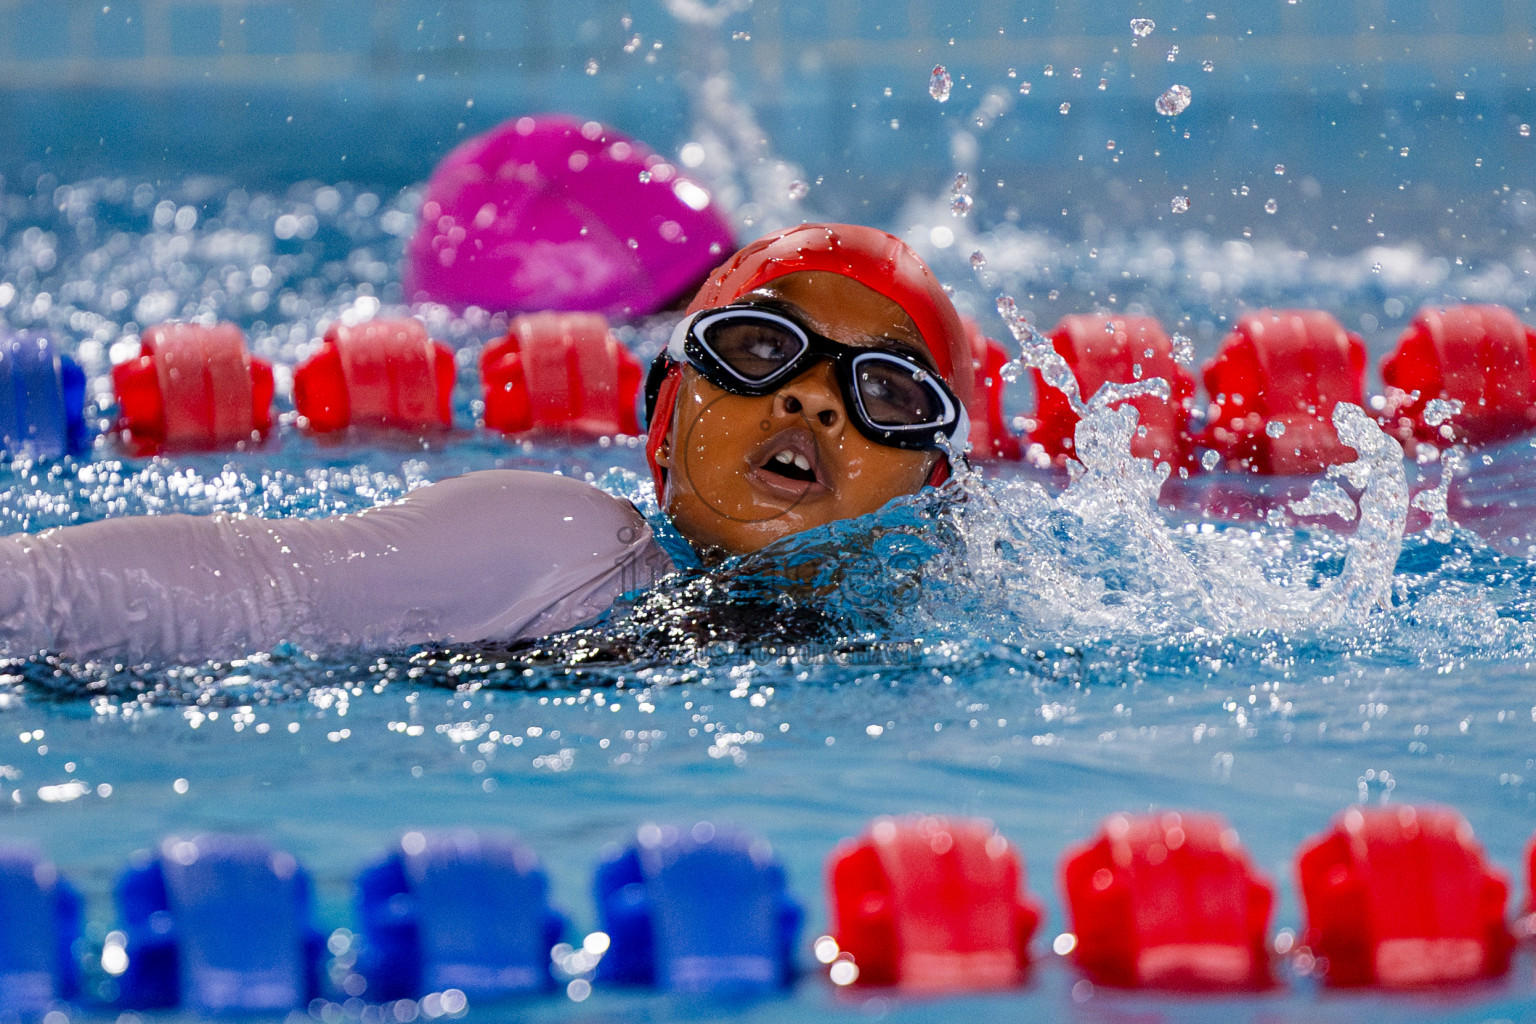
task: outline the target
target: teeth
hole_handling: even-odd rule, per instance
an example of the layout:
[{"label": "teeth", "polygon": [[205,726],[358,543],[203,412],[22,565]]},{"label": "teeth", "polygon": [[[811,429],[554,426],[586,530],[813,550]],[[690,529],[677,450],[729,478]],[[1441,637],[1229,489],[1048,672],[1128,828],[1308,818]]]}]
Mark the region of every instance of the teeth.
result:
[{"label": "teeth", "polygon": [[788,451],[782,451],[774,456],[774,461],[787,464],[795,461],[794,453]]},{"label": "teeth", "polygon": [[803,455],[796,453],[793,457],[793,462],[796,467],[803,471],[809,471],[811,467],[809,460]]}]

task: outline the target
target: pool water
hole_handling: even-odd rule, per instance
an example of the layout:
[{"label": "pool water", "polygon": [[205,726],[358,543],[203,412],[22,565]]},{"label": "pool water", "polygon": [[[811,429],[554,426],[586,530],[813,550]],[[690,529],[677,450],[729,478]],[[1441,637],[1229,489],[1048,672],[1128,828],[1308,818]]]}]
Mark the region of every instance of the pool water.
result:
[{"label": "pool water", "polygon": [[[583,933],[598,926],[587,887],[603,846],[631,838],[641,822],[733,821],[771,840],[808,912],[801,984],[781,999],[727,1006],[606,989],[470,1010],[475,1019],[993,1019],[1288,1021],[1536,1020],[1536,964],[1527,948],[1505,981],[1430,994],[1332,993],[1283,965],[1283,986],[1262,996],[1197,999],[1091,990],[1049,946],[1067,926],[1056,873],[1064,853],[1116,810],[1198,809],[1226,816],[1279,892],[1274,929],[1299,929],[1294,852],[1347,804],[1445,803],[1462,811],[1523,902],[1525,849],[1536,826],[1536,451],[1528,437],[1469,454],[1437,505],[1443,462],[1407,463],[1365,423],[1345,420],[1367,452],[1356,474],[1330,478],[1350,511],[1323,518],[1289,509],[1314,482],[1266,482],[1220,473],[1167,480],[1126,455],[1131,424],[1098,403],[1087,420],[1086,470],[1073,477],[1024,464],[981,464],[974,478],[620,605],[607,620],[536,650],[375,651],[321,658],[291,647],[203,665],[80,664],[47,658],[0,664],[0,794],[8,838],[32,840],[85,892],[91,940],[112,928],[111,881],[130,855],[169,834],[255,832],[293,853],[315,873],[322,926],[351,926],[350,883],[359,866],[409,828],[511,828],[543,856],[556,898]],[[506,332],[505,316],[416,310],[459,357],[454,433],[429,437],[307,437],[293,426],[290,374],[332,321],[404,314],[398,268],[419,198],[413,186],[304,181],[292,185],[193,175],[80,177],[65,167],[0,182],[0,323],[46,331],[88,371],[96,427],[111,426],[110,365],[135,354],[141,329],[165,319],[231,319],[277,371],[281,424],[266,444],[239,452],[133,459],[109,436],[74,461],[0,463],[0,532],[32,531],[119,515],[228,511],[314,517],[367,508],[431,481],[484,468],[525,468],[583,477],[655,511],[637,444],[510,440],[475,430],[478,351]],[[1530,148],[1503,134],[1486,183],[1423,169],[1413,190],[1386,176],[1338,187],[1325,168],[1245,153],[1182,158],[1197,188],[1158,174],[1132,184],[1093,168],[1133,149],[1126,131],[1087,171],[1064,155],[998,202],[959,128],[941,184],[879,173],[879,224],[911,240],[990,333],[1029,353],[994,312],[1002,294],[1042,330],[1068,312],[1152,313],[1204,361],[1242,310],[1287,304],[1328,309],[1366,337],[1374,366],[1421,304],[1498,301],[1531,323],[1536,287]],[[877,815],[915,811],[987,817],[1020,849],[1046,913],[1034,976],[1018,991],[938,1000],[832,987],[814,969],[808,941],[825,929],[824,858]],[[860,184],[787,201],[788,164],[728,167],[759,226],[803,217],[864,218]],[[821,572],[774,611],[780,632],[764,631],[761,596],[808,562]],[[1487,126],[1425,115],[1424,136],[1482,146]],[[619,329],[642,359],[657,352],[671,324],[663,317]],[[975,210],[954,215],[954,173],[966,168]],[[701,133],[752,111],[701,105]],[[1009,413],[1027,416],[1034,399],[1022,378],[1009,390]],[[1169,204],[1184,188],[1210,216],[1181,218]],[[359,1017],[355,1003],[314,1008],[326,1022]],[[720,623],[736,643],[694,639],[699,623]],[[1145,148],[1169,133],[1147,101]],[[1075,190],[1073,219],[1044,216]],[[1267,518],[1232,518],[1238,506],[1269,508]],[[1191,122],[1204,146],[1217,120]]]},{"label": "pool water", "polygon": [[[1408,466],[1389,448],[1350,489],[1386,528],[1230,520],[1204,511],[1214,490],[1263,490],[1251,481],[1217,473],[1168,482],[1125,456],[1129,425],[1099,407],[1088,421],[1104,442],[1072,483],[1030,466],[983,464],[979,478],[720,570],[702,598],[683,588],[632,600],[586,636],[624,651],[616,662],[581,667],[515,652],[372,652],[324,660],[287,648],[224,664],[123,666],[35,660],[7,667],[0,755],[9,836],[33,839],[86,891],[93,938],[110,928],[109,884],[130,853],[174,832],[254,831],[293,852],[316,873],[324,925],[349,925],[349,882],[358,865],[405,829],[470,825],[514,829],[545,857],[557,897],[584,931],[597,926],[586,889],[603,845],[628,838],[642,821],[733,820],[771,840],[809,912],[808,938],[826,926],[821,864],[834,845],[880,814],[922,811],[988,817],[1021,849],[1048,914],[1036,976],[1023,990],[972,1000],[911,1001],[885,993],[843,993],[810,976],[786,999],[731,1010],[754,1019],[798,1019],[807,1013],[947,1020],[957,1011],[1096,1018],[1370,1019],[1386,1014],[1450,1020],[1530,1017],[1536,996],[1526,959],[1502,983],[1430,996],[1327,995],[1305,977],[1270,995],[1209,1001],[1083,991],[1066,963],[1043,951],[1065,924],[1054,874],[1064,852],[1113,811],[1187,807],[1225,815],[1280,891],[1276,928],[1300,926],[1291,865],[1296,848],[1349,802],[1447,803],[1465,813],[1496,863],[1513,872],[1536,823],[1536,702],[1531,695],[1536,579],[1521,511],[1536,506],[1535,453],[1523,438],[1473,457],[1457,493],[1516,506],[1492,527],[1394,541],[1414,493],[1437,481],[1439,466]],[[110,359],[131,349],[136,320],[112,308],[119,288],[157,316],[236,313],[258,353],[291,368],[330,318],[392,312],[404,195],[377,200],[343,186],[305,186],[280,197],[191,182],[171,188],[89,180],[52,205],[15,195],[7,251],[19,305],[69,339],[99,389]],[[488,467],[532,468],[586,477],[646,503],[642,455],[632,443],[513,442],[466,428],[444,437],[314,440],[285,422],[267,444],[246,452],[129,460],[109,438],[78,461],[0,466],[0,521],[8,533],[119,515],[225,511],[312,517],[368,507],[430,480]],[[640,612],[680,626],[722,613],[802,558],[834,554],[841,566],[808,598],[834,613],[854,648],[811,630],[804,644],[667,644],[633,627]],[[579,1006],[564,996],[474,1014],[574,1018],[714,1016],[721,1008],[599,989]],[[428,322],[462,353],[457,422],[473,422],[473,356],[505,323],[429,310]],[[624,328],[637,351],[655,351],[666,323]],[[286,246],[278,222],[313,216],[312,238]],[[1038,237],[1054,259],[1074,246]]]}]

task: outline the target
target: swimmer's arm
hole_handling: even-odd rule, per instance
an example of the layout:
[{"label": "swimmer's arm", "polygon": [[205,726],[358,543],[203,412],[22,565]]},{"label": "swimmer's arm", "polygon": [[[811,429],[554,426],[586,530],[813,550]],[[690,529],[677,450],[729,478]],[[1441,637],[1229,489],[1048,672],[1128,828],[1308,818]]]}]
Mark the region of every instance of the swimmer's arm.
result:
[{"label": "swimmer's arm", "polygon": [[319,520],[265,520],[242,516],[172,516],[111,520],[0,540],[0,653],[20,657],[46,648],[78,658],[184,659],[236,656],[290,641],[317,650],[530,637],[573,626],[603,611],[621,592],[643,586],[671,569],[645,522],[629,505],[579,481],[540,473],[493,471],[469,475],[419,489],[400,502],[358,514]]}]

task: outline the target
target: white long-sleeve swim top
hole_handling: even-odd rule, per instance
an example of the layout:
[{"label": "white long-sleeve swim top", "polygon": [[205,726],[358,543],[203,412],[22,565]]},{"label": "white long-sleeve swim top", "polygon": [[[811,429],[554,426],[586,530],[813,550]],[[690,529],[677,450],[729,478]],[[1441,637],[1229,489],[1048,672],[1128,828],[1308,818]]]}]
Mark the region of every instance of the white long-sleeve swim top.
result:
[{"label": "white long-sleeve swim top", "polygon": [[131,517],[0,538],[0,654],[17,658],[51,650],[78,659],[202,661],[268,650],[286,641],[310,650],[382,649],[420,643],[526,639],[573,627],[604,611],[621,594],[654,581],[672,568],[649,525],[633,506],[579,480],[535,472],[496,470],[472,473],[417,489],[400,501],[353,514],[315,520],[269,519],[240,515]]}]

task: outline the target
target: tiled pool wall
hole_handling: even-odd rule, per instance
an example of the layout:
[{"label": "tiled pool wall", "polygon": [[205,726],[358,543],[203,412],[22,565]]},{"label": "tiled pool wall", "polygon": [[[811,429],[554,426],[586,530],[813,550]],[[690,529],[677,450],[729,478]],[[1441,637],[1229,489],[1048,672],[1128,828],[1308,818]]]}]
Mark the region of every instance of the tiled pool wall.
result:
[{"label": "tiled pool wall", "polygon": [[[512,115],[557,109],[607,121],[673,154],[691,131],[690,86],[712,62],[727,66],[778,155],[891,208],[913,183],[936,184],[953,168],[952,136],[970,129],[988,175],[1062,174],[1087,164],[1121,180],[1201,174],[1214,160],[1258,166],[1272,159],[1323,167],[1339,181],[1397,179],[1476,189],[1503,167],[1530,167],[1534,141],[1517,128],[1536,119],[1536,5],[1526,0],[1276,0],[1136,3],[909,0],[756,0],[712,30],[689,30],[655,0],[0,0],[0,172],[21,186],[35,173],[72,179],[101,172],[175,179],[201,173],[228,174],[257,185],[312,178],[398,185],[422,179],[453,143]],[[1175,126],[1152,111],[1151,98],[1175,81],[1194,89],[1196,101]],[[940,62],[956,76],[955,97],[941,108],[926,94],[927,72]],[[970,123],[989,90],[997,90],[1013,108],[986,131]],[[1131,35],[1130,17],[1153,18],[1159,27],[1143,40]],[[673,0],[707,8],[714,0]]]}]

